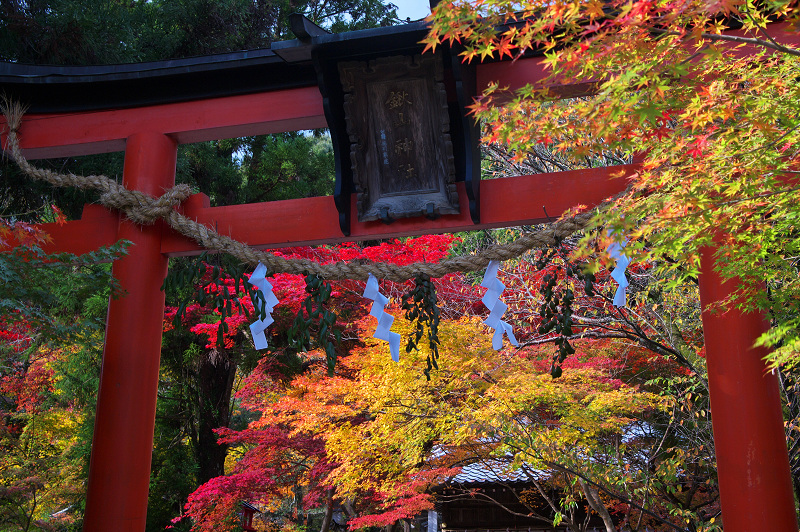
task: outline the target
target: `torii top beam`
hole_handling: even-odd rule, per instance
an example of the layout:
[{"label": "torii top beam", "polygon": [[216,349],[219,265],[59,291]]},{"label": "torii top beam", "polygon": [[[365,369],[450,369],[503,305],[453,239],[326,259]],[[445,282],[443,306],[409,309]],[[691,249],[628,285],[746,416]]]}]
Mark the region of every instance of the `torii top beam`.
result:
[{"label": "torii top beam", "polygon": [[[366,57],[391,50],[401,53],[420,53],[423,47],[417,43],[425,36],[426,24],[418,22],[401,26],[364,30],[341,34],[328,34],[274,43],[270,49],[251,50],[201,57],[144,63],[74,67],[70,66],[29,65],[0,62],[0,89],[10,99],[20,101],[28,106],[22,146],[28,158],[62,157],[121,151],[127,134],[145,124],[173,137],[181,144],[241,136],[327,127],[316,71],[312,62],[311,49],[332,49],[341,57]],[[476,67],[478,90],[497,80],[513,89],[542,78],[545,72],[540,57],[530,57],[513,65],[509,62],[485,63]],[[269,103],[253,96],[271,94]],[[369,49],[369,53],[358,53],[359,49]]]},{"label": "torii top beam", "polygon": [[[425,23],[412,24],[333,35],[320,32],[305,32],[303,39],[274,43],[271,49],[238,52],[205,57],[137,64],[82,67],[34,66],[0,62],[0,91],[30,106],[19,135],[24,154],[29,158],[64,157],[123,150],[130,135],[144,130],[164,134],[181,143],[327,127],[332,112],[326,108],[326,87],[319,88],[322,66],[313,64],[312,55],[321,53],[343,60],[372,57],[379,53],[420,53]],[[261,248],[414,235],[544,222],[576,204],[593,205],[620,191],[630,167],[520,177],[482,182],[481,219],[477,225],[466,210],[431,221],[423,218],[403,218],[388,226],[380,222],[358,222],[351,214],[350,235],[344,234],[332,222],[339,214],[330,198],[311,198],[239,206],[210,208],[201,197],[185,203],[183,212],[235,238]],[[93,208],[83,218],[79,232],[76,225],[47,227],[55,240],[75,252],[85,251],[114,242],[118,238],[103,209]],[[479,91],[495,80],[513,89],[545,77],[542,59],[535,56],[512,62],[483,63],[474,67],[474,90]],[[161,251],[168,256],[200,253],[198,246],[180,235],[164,234]],[[462,206],[469,202],[467,185],[458,183]],[[256,218],[272,220],[269,228],[247,222]],[[348,200],[343,209],[355,209]],[[349,200],[350,190],[341,193]],[[515,197],[513,204],[503,198]]]}]

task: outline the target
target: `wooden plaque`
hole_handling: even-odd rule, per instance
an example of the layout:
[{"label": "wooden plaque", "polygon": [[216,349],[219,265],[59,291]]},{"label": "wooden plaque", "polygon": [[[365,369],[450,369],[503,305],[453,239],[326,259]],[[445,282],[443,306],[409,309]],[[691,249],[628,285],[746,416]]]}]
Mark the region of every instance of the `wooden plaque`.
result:
[{"label": "wooden plaque", "polygon": [[386,57],[367,62],[345,62],[338,65],[344,94],[344,106],[354,184],[357,194],[358,221],[382,220],[388,222],[396,217],[435,216],[459,213],[449,119],[441,59],[435,55]]}]

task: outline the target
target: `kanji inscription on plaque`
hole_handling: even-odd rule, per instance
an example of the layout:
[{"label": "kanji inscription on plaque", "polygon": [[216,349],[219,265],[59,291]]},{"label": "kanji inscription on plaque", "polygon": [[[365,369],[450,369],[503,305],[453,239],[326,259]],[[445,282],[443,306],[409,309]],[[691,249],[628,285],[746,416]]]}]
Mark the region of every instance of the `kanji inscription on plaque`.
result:
[{"label": "kanji inscription on plaque", "polygon": [[350,144],[350,156],[354,182],[357,194],[358,221],[382,220],[387,221],[402,217],[424,216],[435,217],[442,214],[454,214],[459,212],[448,111],[441,59],[437,56],[417,56],[386,57],[367,62],[346,62],[339,65],[340,77],[345,95],[344,108]]}]

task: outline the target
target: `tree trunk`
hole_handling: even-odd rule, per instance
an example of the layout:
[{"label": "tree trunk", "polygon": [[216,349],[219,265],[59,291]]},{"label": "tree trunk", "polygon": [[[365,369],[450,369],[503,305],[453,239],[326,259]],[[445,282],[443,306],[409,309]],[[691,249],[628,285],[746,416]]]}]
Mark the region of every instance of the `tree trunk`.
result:
[{"label": "tree trunk", "polygon": [[608,510],[600,499],[598,491],[593,488],[581,478],[577,477],[589,505],[593,510],[599,514],[603,521],[605,526],[606,532],[616,532],[616,528]]},{"label": "tree trunk", "polygon": [[357,514],[353,506],[353,502],[351,498],[347,498],[342,504],[345,511],[350,519],[357,517]]},{"label": "tree trunk", "polygon": [[334,504],[333,503],[333,489],[327,489],[326,505],[326,509],[324,517],[321,525],[320,532],[328,532],[331,524]]},{"label": "tree trunk", "polygon": [[198,411],[197,415],[198,433],[197,459],[198,463],[198,482],[202,484],[212,478],[224,475],[224,465],[228,445],[219,445],[214,429],[228,426],[230,422],[230,403],[233,384],[237,367],[226,353],[222,352],[217,355],[216,360],[209,357],[202,360],[197,371],[198,377]]}]

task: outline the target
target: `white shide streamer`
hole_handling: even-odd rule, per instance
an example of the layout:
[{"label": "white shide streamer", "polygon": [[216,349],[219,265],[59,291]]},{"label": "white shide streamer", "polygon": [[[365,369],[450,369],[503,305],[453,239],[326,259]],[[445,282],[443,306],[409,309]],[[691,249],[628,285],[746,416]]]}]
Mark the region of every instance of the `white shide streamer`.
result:
[{"label": "white shide streamer", "polygon": [[483,323],[495,331],[492,339],[492,345],[495,350],[499,350],[503,344],[503,334],[507,335],[512,345],[517,346],[519,345],[513,333],[513,329],[511,325],[501,319],[508,307],[500,298],[506,286],[497,279],[497,275],[499,267],[499,261],[492,260],[487,267],[481,286],[487,288],[487,291],[481,300],[491,313]]},{"label": "white shide streamer", "polygon": [[267,339],[265,333],[267,327],[275,321],[270,315],[279,301],[273,292],[273,287],[266,278],[267,268],[260,262],[249,279],[250,283],[258,288],[264,296],[266,316],[263,320],[257,320],[249,326],[253,338],[255,349],[259,350],[267,348]]},{"label": "white shide streamer", "polygon": [[626,307],[626,289],[629,283],[625,274],[626,269],[630,262],[627,256],[623,252],[626,242],[619,243],[614,241],[607,249],[608,255],[616,261],[614,270],[612,271],[611,276],[619,285],[615,293],[613,304],[618,307]]},{"label": "white shide streamer", "polygon": [[369,314],[373,316],[379,321],[373,337],[389,342],[391,357],[395,362],[399,362],[399,351],[401,336],[397,333],[391,332],[390,329],[395,318],[383,310],[390,300],[380,293],[377,279],[371,274],[370,274],[362,297],[369,299],[374,300]]}]

